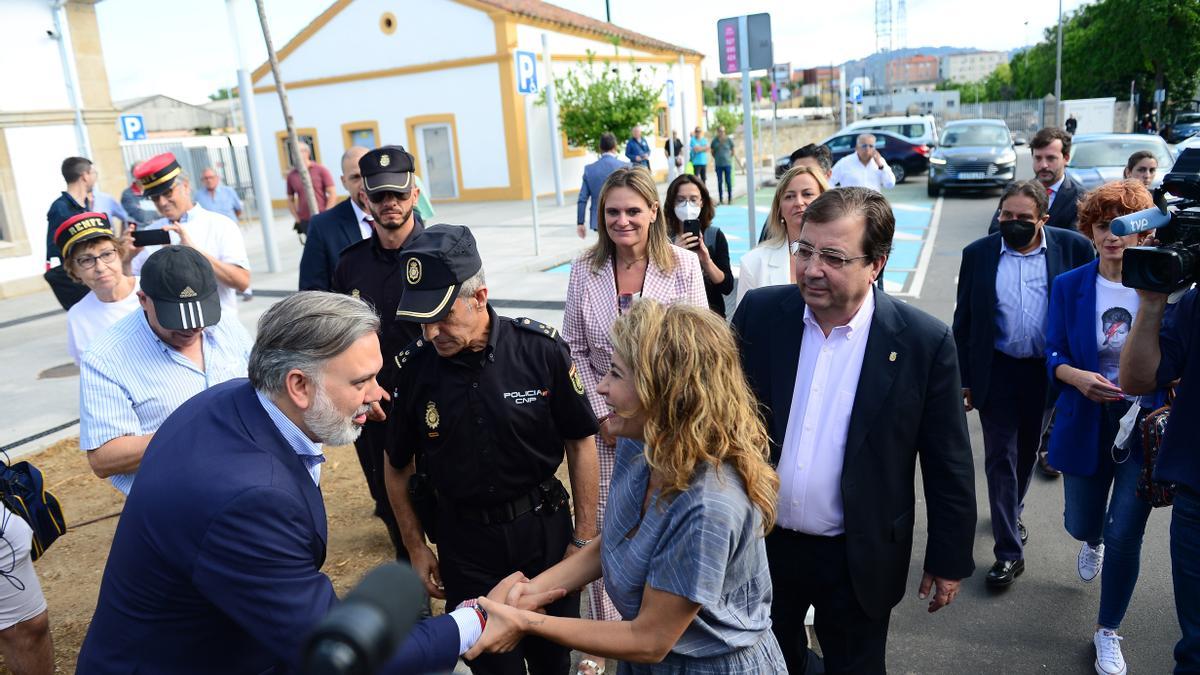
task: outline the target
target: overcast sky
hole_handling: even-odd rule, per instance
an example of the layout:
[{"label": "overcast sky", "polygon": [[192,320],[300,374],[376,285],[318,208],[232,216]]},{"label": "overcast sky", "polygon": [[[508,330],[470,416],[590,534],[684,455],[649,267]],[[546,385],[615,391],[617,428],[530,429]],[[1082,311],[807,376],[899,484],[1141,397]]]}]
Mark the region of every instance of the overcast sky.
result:
[{"label": "overcast sky", "polygon": [[[236,84],[236,61],[223,0],[156,1],[152,0],[105,0],[96,6],[112,95],[117,100],[161,93],[193,103],[206,102],[208,93]],[[794,68],[826,65],[867,56],[875,50],[874,0],[837,0],[830,2],[743,0],[738,7],[746,13],[770,12],[776,62],[790,62]],[[1056,3],[1051,0],[1008,0],[1001,4],[979,0],[907,0],[907,45],[1009,50],[1035,42],[1045,28],[1056,22]],[[706,54],[705,65],[709,78],[718,74],[716,21],[729,15],[734,4],[724,0],[610,0],[613,23]],[[321,13],[333,0],[264,0],[277,49]],[[253,0],[236,0],[243,43],[251,69],[267,59]],[[605,0],[556,0],[554,4],[604,20]],[[422,0],[390,0],[384,3],[402,19],[404,5],[419,7]],[[1067,15],[1085,1],[1062,0]]]}]

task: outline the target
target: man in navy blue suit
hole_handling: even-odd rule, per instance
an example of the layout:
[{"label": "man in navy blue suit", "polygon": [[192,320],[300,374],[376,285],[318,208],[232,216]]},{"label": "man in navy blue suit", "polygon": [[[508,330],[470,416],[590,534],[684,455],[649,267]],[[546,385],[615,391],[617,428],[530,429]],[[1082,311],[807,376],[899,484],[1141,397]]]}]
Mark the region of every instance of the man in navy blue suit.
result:
[{"label": "man in navy blue suit", "polygon": [[[324,444],[343,445],[352,442],[369,416],[378,416],[382,390],[374,379],[382,364],[378,338],[379,319],[361,299],[327,293],[301,292],[282,301],[263,314],[250,360],[249,376],[212,387],[186,402],[163,424],[145,453],[137,482],[122,513],[104,573],[97,608],[77,662],[80,673],[257,673],[294,671],[300,663],[302,641],[337,600],[330,580],[320,572],[327,546],[326,515],[319,486]],[[473,642],[460,617],[442,617],[423,624],[388,670],[400,674],[452,668],[458,654]],[[472,631],[477,638],[483,615]]]},{"label": "man in navy blue suit", "polygon": [[366,147],[352,146],[344,152],[341,162],[342,171],[341,180],[350,197],[332,208],[314,216],[310,221],[300,263],[299,280],[299,290],[331,291],[332,278],[342,251],[352,244],[370,238],[372,229],[372,215],[366,202],[366,197],[362,190],[363,180],[358,160],[369,151]]},{"label": "man in navy blue suit", "polygon": [[1045,355],[1045,326],[1050,293],[1055,277],[1094,259],[1094,250],[1087,238],[1074,231],[1048,225],[1050,216],[1044,184],[1035,181],[1010,184],[1000,201],[998,231],[973,242],[963,250],[953,328],[957,347],[965,410],[978,409],[984,438],[985,467],[993,533],[995,562],[985,580],[990,586],[1009,586],[1024,570],[1023,548],[1028,535],[1020,516],[1037,457],[1048,400]]},{"label": "man in navy blue suit", "polygon": [[[598,206],[601,190],[609,175],[617,169],[629,165],[617,157],[617,140],[614,134],[606,132],[600,136],[599,145],[601,155],[599,159],[585,167],[577,204],[577,232],[580,238],[586,238],[585,212],[590,213],[589,225],[592,231],[598,230]],[[590,212],[587,206],[590,198]]]}]

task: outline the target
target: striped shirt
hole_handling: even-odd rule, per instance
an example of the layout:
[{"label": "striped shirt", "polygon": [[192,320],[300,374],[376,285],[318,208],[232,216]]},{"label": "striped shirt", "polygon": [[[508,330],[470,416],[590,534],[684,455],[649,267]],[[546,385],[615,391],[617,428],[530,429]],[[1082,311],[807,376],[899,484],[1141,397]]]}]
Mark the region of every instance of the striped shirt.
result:
[{"label": "striped shirt", "polygon": [[304,464],[315,484],[319,486],[321,471],[321,465],[325,460],[320,443],[316,443],[309,439],[305,433],[299,429],[294,422],[283,413],[273,401],[261,392],[256,390],[256,395],[263,408],[288,444],[299,457]]},{"label": "striped shirt", "polygon": [[[174,410],[197,393],[228,380],[246,376],[248,359],[252,343],[239,322],[232,317],[204,330],[203,338],[204,370],[162,341],[148,325],[144,312],[134,311],[116,323],[105,333],[94,340],[82,358],[80,377],[80,447],[91,452],[117,437],[153,434]],[[135,473],[111,475],[110,482],[125,495],[131,490]]]},{"label": "striped shirt", "polygon": [[1041,242],[1039,247],[1027,254],[1022,254],[1010,248],[1001,240],[1001,253],[998,265],[996,283],[997,308],[995,349],[1015,358],[1040,358],[1044,356],[1045,346],[1045,328],[1049,297],[1045,234],[1040,232]]}]

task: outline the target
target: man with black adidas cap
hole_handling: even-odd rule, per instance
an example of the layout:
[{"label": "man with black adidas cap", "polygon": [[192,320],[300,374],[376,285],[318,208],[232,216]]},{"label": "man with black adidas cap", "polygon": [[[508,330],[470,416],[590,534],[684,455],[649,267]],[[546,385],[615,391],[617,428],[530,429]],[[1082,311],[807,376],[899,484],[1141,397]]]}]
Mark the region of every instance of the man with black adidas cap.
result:
[{"label": "man with black adidas cap", "polygon": [[[428,228],[401,253],[404,289],[396,317],[420,324],[423,336],[404,349],[384,356],[397,371],[387,447],[386,485],[412,564],[432,596],[446,599],[448,607],[486,593],[515,569],[532,578],[595,538],[598,472],[594,435],[598,426],[564,343],[555,329],[530,319],[499,317],[488,304],[488,293],[475,240],[466,226],[438,225]],[[569,669],[569,649],[537,638],[527,638],[512,653],[483,655],[470,663],[475,674],[524,674],[563,673]],[[546,607],[550,615],[578,617],[579,595],[574,593]],[[565,451],[575,503],[573,525],[567,492],[554,476]],[[415,513],[409,485],[415,473],[414,494],[434,494],[435,502],[418,497],[421,519]],[[425,541],[426,533],[435,534],[441,563]]]},{"label": "man with black adidas cap", "polygon": [[[332,278],[331,291],[361,298],[375,308],[381,318],[380,347],[385,357],[394,354],[420,336],[420,325],[398,320],[394,314],[405,288],[400,260],[406,246],[422,233],[423,225],[415,209],[421,191],[415,186],[413,157],[401,146],[388,145],[366,152],[358,161],[368,208],[375,224],[370,237],[344,248]],[[408,559],[383,482],[382,468],[387,426],[385,421],[369,421],[355,443],[356,451],[375,506],[375,513],[385,524],[399,560]],[[378,380],[386,392],[391,390],[390,379],[394,370],[386,360]],[[381,402],[385,411],[390,407],[386,400]]]},{"label": "man with black adidas cap", "polygon": [[[237,295],[247,290],[251,283],[250,267],[243,237],[237,224],[225,215],[207,210],[194,202],[189,181],[172,153],[163,153],[141,163],[133,171],[141,186],[144,195],[152,201],[162,217],[152,223],[135,229],[161,229],[170,232],[171,243],[189,247],[201,253],[210,263],[218,285],[218,297],[226,316],[237,318]],[[160,249],[159,245],[133,249],[134,255],[131,261],[131,273],[137,276],[150,255]]]},{"label": "man with black adidas cap", "polygon": [[208,259],[191,247],[170,245],[150,255],[142,268],[138,296],[142,311],[130,313],[93,341],[80,364],[80,447],[88,453],[89,464],[98,477],[109,478],[115,487],[128,496],[147,445],[161,424],[176,408],[198,393],[227,380],[246,376],[251,342],[236,318],[228,317],[223,321],[217,281]]}]

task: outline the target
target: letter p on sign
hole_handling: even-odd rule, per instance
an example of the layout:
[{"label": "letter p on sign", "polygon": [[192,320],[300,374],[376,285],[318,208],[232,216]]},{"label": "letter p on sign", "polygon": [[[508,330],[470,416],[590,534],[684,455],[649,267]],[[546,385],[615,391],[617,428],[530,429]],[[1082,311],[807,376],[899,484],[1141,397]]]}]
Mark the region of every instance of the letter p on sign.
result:
[{"label": "letter p on sign", "polygon": [[536,61],[536,56],[533,52],[525,51],[515,51],[516,67],[516,75],[518,90],[519,94],[532,94],[537,93],[538,87]]},{"label": "letter p on sign", "polygon": [[129,141],[142,140],[146,140],[146,133],[143,116],[141,115],[123,115],[119,117],[124,140]]}]

